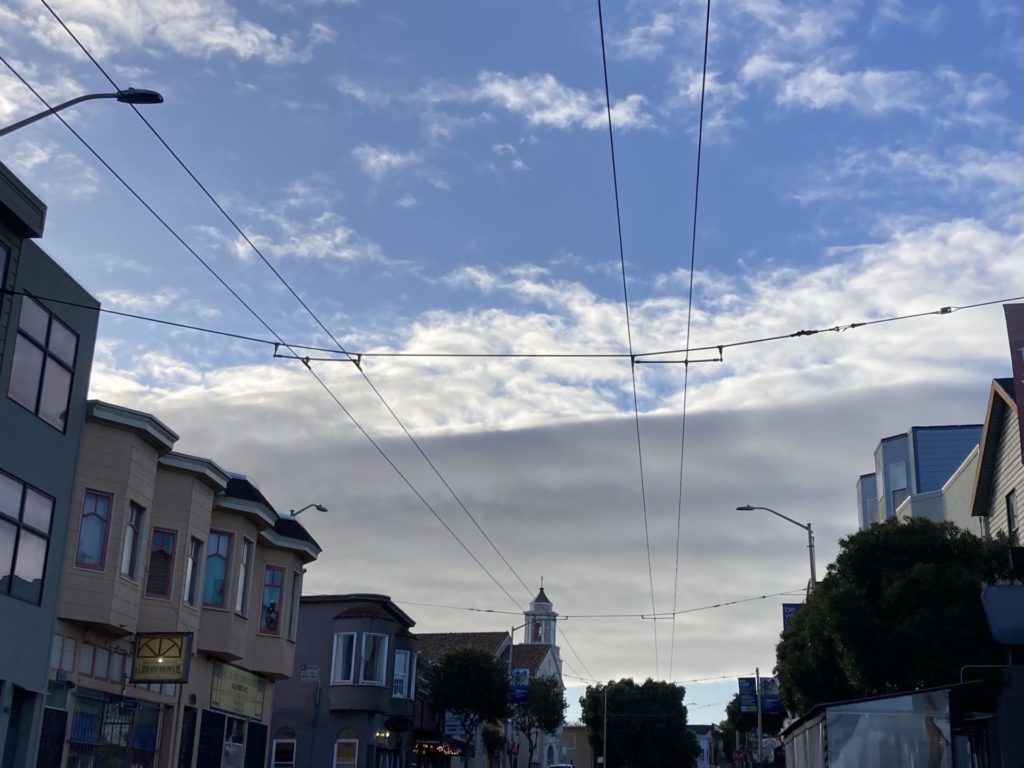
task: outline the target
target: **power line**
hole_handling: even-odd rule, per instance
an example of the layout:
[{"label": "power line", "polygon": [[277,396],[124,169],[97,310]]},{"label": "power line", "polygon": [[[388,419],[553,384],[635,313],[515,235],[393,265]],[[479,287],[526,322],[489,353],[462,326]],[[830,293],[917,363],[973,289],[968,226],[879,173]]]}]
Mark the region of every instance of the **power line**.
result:
[{"label": "power line", "polygon": [[[282,359],[297,359],[301,361],[361,363],[361,358],[421,358],[556,359],[584,357],[618,359],[629,359],[629,353],[450,353],[428,352],[373,352],[349,351],[355,360],[344,358],[314,358],[306,356],[276,355]],[[329,353],[335,349],[289,341],[283,342],[203,326],[85,304],[57,298],[31,294],[36,299],[62,305],[71,306],[123,318],[137,320],[269,346]],[[808,336],[828,332],[842,332],[865,326],[936,315],[945,315],[968,309],[978,308],[1024,300],[1024,296],[1016,296],[957,306],[947,306],[934,310],[812,330],[801,330],[789,334],[758,338],[689,350],[694,351],[742,346]],[[663,352],[637,352],[635,356],[685,353],[686,349]],[[654,361],[637,359],[636,363],[686,363],[681,360]],[[15,295],[29,295],[21,291],[3,289],[4,293]]]},{"label": "power line", "polygon": [[[135,106],[131,105],[136,114],[151,132],[258,257],[344,355],[354,362],[358,362],[345,348],[335,335],[304,300],[196,175],[148,120]],[[424,460],[486,541],[529,594],[529,589],[519,574],[483,528],[415,438],[384,396],[361,366],[356,364],[360,374],[388,412],[399,426]],[[46,0],[39,0],[114,88],[120,90],[119,86]]]},{"label": "power line", "polygon": [[[608,130],[615,211],[622,281],[628,347],[631,361],[631,376],[643,519],[650,586],[652,613],[656,613],[655,596],[644,475],[643,457],[636,377],[635,358],[633,351],[625,261],[621,211],[611,105],[603,15],[602,0],[597,0],[602,66]],[[657,624],[653,624],[656,671],[656,677],[660,677]]]},{"label": "power line", "polygon": [[[686,328],[686,347],[690,347],[696,245],[704,112],[708,55],[711,0],[707,0],[706,11],[702,76],[693,208]],[[689,354],[684,365],[684,375],[682,403],[680,452],[675,560],[675,566],[673,586],[673,611],[677,605],[683,497],[684,464],[686,437],[688,383],[690,367]],[[673,619],[671,635],[669,676],[671,680],[674,663],[676,624]]]},{"label": "power line", "polygon": [[[276,331],[214,269],[206,260],[181,237],[178,233],[111,165],[58,113],[53,113],[83,145],[159,223],[238,301],[269,332],[285,347],[290,347]],[[520,608],[519,604],[429,503],[407,477],[308,363],[304,366],[323,389],[433,515],[456,540],[465,551],[511,601]],[[53,108],[1,54],[0,61],[49,109]]]}]

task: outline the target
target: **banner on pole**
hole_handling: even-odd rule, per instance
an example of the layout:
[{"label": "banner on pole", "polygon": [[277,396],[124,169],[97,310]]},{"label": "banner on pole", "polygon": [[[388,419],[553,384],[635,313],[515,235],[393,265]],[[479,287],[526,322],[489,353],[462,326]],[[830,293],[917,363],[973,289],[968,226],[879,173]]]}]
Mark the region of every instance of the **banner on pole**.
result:
[{"label": "banner on pole", "polygon": [[761,710],[763,715],[774,715],[781,714],[781,704],[779,694],[778,680],[774,677],[760,677]]},{"label": "banner on pole", "polygon": [[757,694],[756,679],[753,677],[738,678],[739,689],[740,707],[741,713],[757,713]]},{"label": "banner on pole", "polygon": [[798,603],[782,603],[783,621],[783,632],[788,631],[791,623],[797,612],[800,608],[802,604]]}]

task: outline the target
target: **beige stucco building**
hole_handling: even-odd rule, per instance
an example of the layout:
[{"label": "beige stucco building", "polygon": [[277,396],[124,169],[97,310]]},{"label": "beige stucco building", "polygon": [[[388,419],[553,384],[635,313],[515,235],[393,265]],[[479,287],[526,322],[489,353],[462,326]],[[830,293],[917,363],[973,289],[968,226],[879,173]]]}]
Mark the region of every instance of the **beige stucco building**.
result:
[{"label": "beige stucco building", "polygon": [[55,632],[50,655],[51,694],[47,702],[38,768],[263,768],[274,682],[291,674],[303,570],[321,552],[294,517],[278,515],[250,479],[225,472],[211,460],[173,451],[178,435],[152,415],[93,400],[88,403],[72,504]]}]

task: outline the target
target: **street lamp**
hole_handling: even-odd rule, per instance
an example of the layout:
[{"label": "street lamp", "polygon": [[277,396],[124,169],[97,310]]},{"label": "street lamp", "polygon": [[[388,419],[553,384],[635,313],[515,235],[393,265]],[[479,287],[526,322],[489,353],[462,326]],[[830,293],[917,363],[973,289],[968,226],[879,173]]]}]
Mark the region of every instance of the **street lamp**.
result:
[{"label": "street lamp", "polygon": [[811,576],[808,593],[812,592],[816,585],[816,572],[814,542],[814,538],[811,523],[803,524],[770,508],[759,506],[747,505],[736,507],[737,511],[748,511],[759,510],[766,511],[795,525],[805,530],[808,535],[808,544],[810,564],[810,576]]},{"label": "street lamp", "polygon": [[115,99],[120,102],[132,105],[147,104],[158,104],[164,101],[163,97],[159,92],[143,89],[129,88],[110,93],[96,93],[79,96],[25,119],[0,129],[0,137],[6,135],[48,116],[85,101],[100,99]]},{"label": "street lamp", "polygon": [[294,517],[306,510],[310,508],[314,508],[320,512],[326,512],[329,510],[321,504],[313,503],[312,504],[308,504],[297,510],[291,510],[290,515]]}]

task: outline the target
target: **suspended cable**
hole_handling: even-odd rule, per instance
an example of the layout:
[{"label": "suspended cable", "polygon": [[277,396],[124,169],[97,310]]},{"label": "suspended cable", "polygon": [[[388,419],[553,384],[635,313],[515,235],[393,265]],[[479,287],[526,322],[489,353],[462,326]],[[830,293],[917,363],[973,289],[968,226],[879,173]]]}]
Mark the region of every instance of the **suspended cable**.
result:
[{"label": "suspended cable", "polygon": [[[706,86],[711,0],[707,0],[706,11],[699,119],[691,239],[691,246],[685,341],[686,348],[690,347],[697,229],[704,113]],[[678,594],[684,471],[688,394],[688,384],[690,369],[689,354],[684,364],[684,376],[682,400],[680,454],[678,489],[677,526],[675,548],[675,565],[673,585],[673,612],[676,608]],[[669,674],[670,680],[673,672],[676,631],[676,624],[673,616],[671,635]]]},{"label": "suspended cable", "polygon": [[[54,114],[76,138],[165,229],[282,345],[291,348],[284,340],[241,295],[237,293],[201,255],[187,243],[175,229],[79,134],[58,112]],[[348,409],[342,403],[318,374],[307,362],[305,367],[321,387],[399,476],[408,487],[465,551],[511,601],[521,609],[520,605],[438,513]],[[42,95],[15,69],[7,59],[0,55],[0,60],[48,109],[52,108]]]},{"label": "suspended cable", "polygon": [[[656,613],[655,598],[644,472],[643,455],[637,390],[636,371],[634,360],[624,250],[623,234],[611,105],[603,15],[602,0],[597,0],[602,65],[614,198],[618,245],[622,278],[623,298],[628,347],[631,361],[631,377],[642,508],[646,550],[650,585],[652,613]],[[660,677],[657,623],[653,624],[656,677]]]}]

